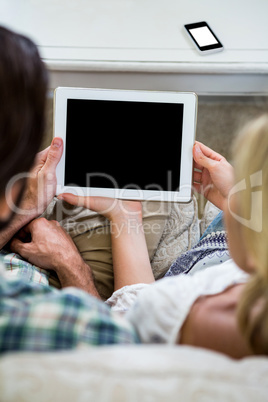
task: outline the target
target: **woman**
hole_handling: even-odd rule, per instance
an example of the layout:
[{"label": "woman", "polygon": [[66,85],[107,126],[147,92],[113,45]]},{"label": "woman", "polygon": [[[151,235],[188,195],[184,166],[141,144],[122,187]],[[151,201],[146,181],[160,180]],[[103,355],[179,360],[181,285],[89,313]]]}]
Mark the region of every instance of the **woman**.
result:
[{"label": "woman", "polygon": [[[63,194],[59,197],[74,205],[81,205],[104,214],[110,221],[115,230],[112,236],[113,253],[115,276],[115,294],[106,302],[119,311],[127,311],[126,316],[135,327],[142,341],[146,343],[159,342],[186,344],[204,347],[238,358],[252,354],[268,354],[268,250],[267,246],[268,210],[263,206],[267,205],[268,187],[268,116],[264,116],[247,125],[238,138],[234,147],[234,168],[221,156],[202,144],[196,143],[193,150],[195,164],[194,181],[196,190],[203,193],[215,205],[224,210],[224,214],[229,246],[232,259],[191,276],[185,275],[163,279],[152,285],[154,281],[141,228],[141,211],[140,204],[136,202],[123,202],[101,198],[78,198],[70,194]],[[130,218],[133,222],[130,228]]]}]

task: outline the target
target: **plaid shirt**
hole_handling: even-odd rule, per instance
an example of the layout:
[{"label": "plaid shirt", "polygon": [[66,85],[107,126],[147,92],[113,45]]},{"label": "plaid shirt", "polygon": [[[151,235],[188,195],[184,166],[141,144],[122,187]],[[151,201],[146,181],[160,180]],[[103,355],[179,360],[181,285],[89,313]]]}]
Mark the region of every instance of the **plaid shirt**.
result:
[{"label": "plaid shirt", "polygon": [[137,335],[130,323],[123,317],[111,311],[107,305],[81,290],[71,287],[60,290],[49,286],[49,273],[21,260],[17,254],[8,254],[1,251],[0,280],[0,353],[11,351],[40,351],[63,350],[79,347],[81,345],[94,345],[127,344],[140,343]]}]

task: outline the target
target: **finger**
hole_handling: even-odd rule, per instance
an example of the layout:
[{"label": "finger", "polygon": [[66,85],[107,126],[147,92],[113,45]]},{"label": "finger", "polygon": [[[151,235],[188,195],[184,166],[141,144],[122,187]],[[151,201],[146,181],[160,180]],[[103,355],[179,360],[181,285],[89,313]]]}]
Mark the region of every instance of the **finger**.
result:
[{"label": "finger", "polygon": [[54,173],[63,153],[63,140],[59,137],[55,137],[52,142],[51,146],[49,148],[46,159],[44,164],[44,168],[47,172],[51,172]]},{"label": "finger", "polygon": [[100,197],[95,197],[83,196],[79,196],[69,193],[63,193],[58,196],[58,199],[63,200],[74,206],[78,206],[94,210],[94,198],[102,198]]},{"label": "finger", "polygon": [[11,251],[20,254],[23,259],[24,257],[27,261],[28,259],[29,253],[28,255],[29,245],[32,243],[24,243],[20,240],[16,238],[13,238],[10,244],[10,247]]},{"label": "finger", "polygon": [[196,170],[202,171],[203,170],[203,166],[199,165],[194,159],[193,161],[193,169]]},{"label": "finger", "polygon": [[202,181],[202,172],[194,172],[193,177],[194,182],[199,183],[203,182]]},{"label": "finger", "polygon": [[37,153],[36,157],[35,158],[37,164],[42,163],[44,163],[47,157],[48,151],[49,153],[50,146],[48,146],[48,147],[41,151]]},{"label": "finger", "polygon": [[207,146],[200,142],[196,141],[195,140],[195,145],[199,145],[200,148],[203,154],[207,157],[216,161],[220,161],[225,158],[220,154],[216,152]]},{"label": "finger", "polygon": [[102,214],[105,214],[113,209],[113,208],[117,203],[118,200],[111,198],[105,197],[101,197],[91,196],[93,197],[85,196],[80,196],[74,195],[70,193],[63,193],[58,196],[58,199],[65,201],[72,205],[77,206],[83,207]]},{"label": "finger", "polygon": [[203,168],[207,168],[208,170],[215,165],[215,160],[208,157],[203,153],[201,148],[199,144],[197,143],[196,142],[193,148],[193,156],[196,163],[201,169],[200,170]]},{"label": "finger", "polygon": [[31,170],[31,172],[35,173],[40,171],[44,164],[47,158],[47,155],[50,147],[47,147],[47,148],[41,151],[36,154],[33,166]]},{"label": "finger", "polygon": [[33,220],[26,225],[21,229],[25,234],[31,234],[33,230],[33,225],[34,227],[35,221],[38,219],[35,219]]},{"label": "finger", "polygon": [[196,141],[195,141],[192,152],[193,154],[193,168],[194,170],[198,170],[202,171],[204,167],[199,163],[197,162],[198,158],[198,156],[197,154],[199,149],[201,152],[200,144],[202,144]]},{"label": "finger", "polygon": [[28,237],[34,238],[35,233],[44,229],[44,224],[48,224],[46,223],[48,222],[46,218],[42,217],[42,218],[35,219],[33,220],[21,229],[21,231],[23,231],[25,237],[30,238]]},{"label": "finger", "polygon": [[72,205],[77,206],[81,206],[90,209],[90,201],[91,197],[87,197],[79,196],[69,193],[62,193],[57,196],[58,199],[66,202]]}]

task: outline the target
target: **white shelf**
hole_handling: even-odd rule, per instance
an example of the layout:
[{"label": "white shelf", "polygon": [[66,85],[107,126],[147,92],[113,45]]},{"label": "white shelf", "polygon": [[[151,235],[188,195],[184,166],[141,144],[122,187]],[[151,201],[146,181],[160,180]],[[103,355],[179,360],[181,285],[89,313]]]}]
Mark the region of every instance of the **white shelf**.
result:
[{"label": "white shelf", "polygon": [[[199,94],[218,95],[232,94],[237,95],[268,95],[268,89],[268,0],[241,0],[218,2],[214,0],[121,0],[77,0],[70,2],[63,0],[0,0],[0,23],[29,36],[38,44],[41,55],[49,69],[51,78],[50,84],[52,89],[61,85],[134,89],[170,90],[193,91]],[[184,31],[183,24],[206,20],[226,47],[223,52],[201,57]]]}]

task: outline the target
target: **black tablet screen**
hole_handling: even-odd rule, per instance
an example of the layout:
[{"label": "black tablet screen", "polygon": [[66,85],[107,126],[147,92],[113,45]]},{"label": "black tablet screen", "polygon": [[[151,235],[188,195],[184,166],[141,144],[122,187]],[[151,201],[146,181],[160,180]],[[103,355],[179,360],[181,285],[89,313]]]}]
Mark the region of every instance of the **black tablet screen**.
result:
[{"label": "black tablet screen", "polygon": [[110,188],[121,188],[170,191],[178,191],[180,180],[180,166],[183,119],[183,104],[124,101],[98,100],[86,100],[68,99],[67,110],[66,151],[65,174],[65,185],[69,185],[85,187]]}]

